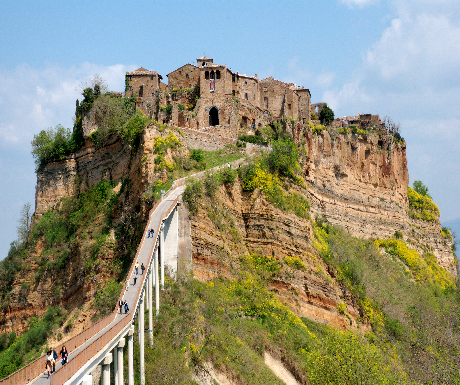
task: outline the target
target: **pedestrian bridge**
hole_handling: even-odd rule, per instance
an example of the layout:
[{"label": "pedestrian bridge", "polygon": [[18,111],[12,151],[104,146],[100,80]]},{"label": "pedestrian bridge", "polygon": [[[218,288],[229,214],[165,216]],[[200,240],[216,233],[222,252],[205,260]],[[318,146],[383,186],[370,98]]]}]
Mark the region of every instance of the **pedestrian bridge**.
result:
[{"label": "pedestrian bridge", "polygon": [[[114,372],[115,385],[124,385],[123,362],[123,349],[128,348],[128,385],[134,385],[133,345],[134,325],[138,318],[138,339],[140,347],[140,374],[141,384],[145,384],[144,355],[145,332],[147,332],[150,344],[153,345],[153,310],[158,316],[159,308],[159,290],[164,289],[165,277],[165,265],[171,275],[176,274],[178,263],[179,224],[178,215],[179,196],[184,192],[185,179],[174,182],[173,186],[152,209],[140,244],[128,275],[129,289],[126,284],[120,297],[126,300],[130,310],[127,314],[120,314],[117,306],[114,312],[91,327],[55,348],[58,353],[64,344],[69,352],[68,364],[61,366],[59,359],[56,365],[56,370],[49,378],[45,372],[46,355],[43,355],[28,365],[0,381],[0,385],[23,385],[27,384],[42,385],[92,385],[92,372],[101,364],[102,385],[110,385],[110,367]],[[136,261],[146,267],[144,274],[137,275],[137,283],[133,286],[133,274]],[[144,326],[145,310],[148,309],[148,330]],[[154,229],[154,236],[149,236],[149,229]]]}]

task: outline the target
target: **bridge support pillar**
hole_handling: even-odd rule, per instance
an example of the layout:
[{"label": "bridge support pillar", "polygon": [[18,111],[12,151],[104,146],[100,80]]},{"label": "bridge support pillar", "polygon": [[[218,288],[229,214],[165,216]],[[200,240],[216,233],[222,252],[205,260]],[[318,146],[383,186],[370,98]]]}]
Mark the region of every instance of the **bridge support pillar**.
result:
[{"label": "bridge support pillar", "polygon": [[152,306],[153,308],[152,297],[152,276],[153,272],[150,268],[149,272],[147,285],[148,289],[148,297],[147,301],[149,306],[148,308],[149,326],[149,337],[150,347],[154,346],[153,345],[153,311]]},{"label": "bridge support pillar", "polygon": [[144,355],[144,332],[145,328],[144,323],[145,316],[144,311],[144,304],[145,290],[141,295],[139,303],[139,318],[138,322],[139,332],[140,357],[140,381],[141,385],[145,385],[145,378]]},{"label": "bridge support pillar", "polygon": [[158,258],[158,248],[155,249],[154,260],[154,264],[155,284],[155,298],[156,312],[156,316],[160,315],[159,314],[159,285]]},{"label": "bridge support pillar", "polygon": [[113,358],[113,364],[114,380],[114,384],[117,385],[118,385],[118,360],[117,347],[115,347],[112,352]]},{"label": "bridge support pillar", "polygon": [[162,223],[160,229],[160,253],[161,273],[161,289],[164,290],[164,266],[165,252],[164,254],[165,248],[165,238],[164,223]]},{"label": "bridge support pillar", "polygon": [[130,327],[132,328],[128,331],[128,381],[128,385],[134,385],[134,366],[133,362],[134,350],[133,338],[134,332],[134,327]]},{"label": "bridge support pillar", "polygon": [[110,385],[110,365],[112,362],[112,353],[108,353],[105,357],[101,363],[102,369],[102,385]]},{"label": "bridge support pillar", "polygon": [[116,349],[117,350],[118,362],[118,368],[117,372],[118,376],[118,385],[122,385],[124,384],[123,371],[123,349],[125,345],[125,340],[123,337],[119,342]]}]

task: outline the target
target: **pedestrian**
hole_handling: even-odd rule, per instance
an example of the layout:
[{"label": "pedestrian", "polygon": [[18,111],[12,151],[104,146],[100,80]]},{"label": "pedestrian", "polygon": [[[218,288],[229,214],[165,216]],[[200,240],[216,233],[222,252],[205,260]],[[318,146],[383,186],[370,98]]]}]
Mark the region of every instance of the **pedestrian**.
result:
[{"label": "pedestrian", "polygon": [[64,344],[60,352],[61,360],[61,365],[65,365],[67,362],[68,357],[68,353],[66,348]]},{"label": "pedestrian", "polygon": [[123,304],[123,300],[120,299],[118,303],[120,314],[122,314],[122,309],[124,302]]},{"label": "pedestrian", "polygon": [[129,310],[129,309],[126,299],[124,302],[124,306],[125,314],[127,314]]},{"label": "pedestrian", "polygon": [[133,285],[136,285],[137,277],[138,276],[134,276],[134,281]]},{"label": "pedestrian", "polygon": [[138,262],[136,262],[135,266],[135,270],[136,276],[138,274],[138,270],[139,266]]},{"label": "pedestrian", "polygon": [[150,229],[150,231],[153,239],[154,235],[154,229]]},{"label": "pedestrian", "polygon": [[53,351],[49,350],[47,352],[45,368],[45,371],[47,371],[47,378],[51,377],[50,376],[50,373],[52,369],[52,365],[53,357],[52,352]]},{"label": "pedestrian", "polygon": [[52,363],[52,369],[53,367],[52,373],[56,372],[55,371],[55,368],[56,362],[58,358],[58,355],[56,351],[54,350],[56,349],[52,349],[53,360]]},{"label": "pedestrian", "polygon": [[142,262],[141,267],[141,274],[143,275],[145,268],[144,264]]},{"label": "pedestrian", "polygon": [[147,238],[150,238],[150,230],[149,228],[147,232],[148,234]]},{"label": "pedestrian", "polygon": [[129,287],[129,278],[126,285],[126,291],[128,291]]}]

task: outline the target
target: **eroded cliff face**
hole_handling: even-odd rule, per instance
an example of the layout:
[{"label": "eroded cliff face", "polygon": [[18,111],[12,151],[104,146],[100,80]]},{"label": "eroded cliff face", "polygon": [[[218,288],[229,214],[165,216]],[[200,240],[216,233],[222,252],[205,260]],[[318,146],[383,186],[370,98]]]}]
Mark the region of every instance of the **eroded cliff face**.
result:
[{"label": "eroded cliff face", "polygon": [[[191,225],[193,273],[196,278],[206,280],[219,276],[231,277],[232,268],[239,268],[240,258],[251,253],[272,256],[282,261],[287,257],[298,256],[305,264],[306,270],[292,269],[285,265],[279,274],[272,279],[271,288],[277,296],[301,317],[307,317],[318,322],[325,323],[342,328],[357,327],[356,321],[359,316],[359,307],[353,295],[343,286],[335,281],[336,271],[324,264],[312,245],[313,231],[310,220],[282,211],[266,201],[263,193],[257,190],[250,194],[243,192],[240,183],[234,184],[221,187],[214,199],[206,199],[196,214],[191,216]],[[346,311],[350,318],[338,311],[338,304],[342,302],[346,304]],[[360,327],[365,329],[368,327],[360,323]],[[302,188],[297,191],[306,193]]]},{"label": "eroded cliff face", "polygon": [[408,209],[407,188],[409,180],[407,165],[405,141],[395,145],[392,135],[371,134],[358,136],[351,134],[332,135],[327,131],[323,131],[317,136],[307,132],[306,143],[307,156],[304,165],[304,176],[308,184],[308,197],[312,205],[311,210],[314,216],[324,217],[332,223],[342,226],[355,236],[369,238],[384,238],[393,237],[396,231],[402,232],[405,240],[410,240],[410,244],[420,252],[424,250],[431,251],[437,258],[439,264],[456,276],[456,271],[451,242],[442,238],[440,221],[432,222],[411,219],[407,213]]}]

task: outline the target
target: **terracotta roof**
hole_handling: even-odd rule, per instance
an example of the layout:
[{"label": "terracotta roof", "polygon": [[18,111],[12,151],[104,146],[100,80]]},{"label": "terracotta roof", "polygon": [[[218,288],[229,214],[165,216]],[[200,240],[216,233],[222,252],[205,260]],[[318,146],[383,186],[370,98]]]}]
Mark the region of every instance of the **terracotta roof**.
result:
[{"label": "terracotta roof", "polygon": [[159,74],[155,71],[151,71],[146,69],[142,67],[139,68],[132,72],[129,72],[128,75],[156,75]]}]

